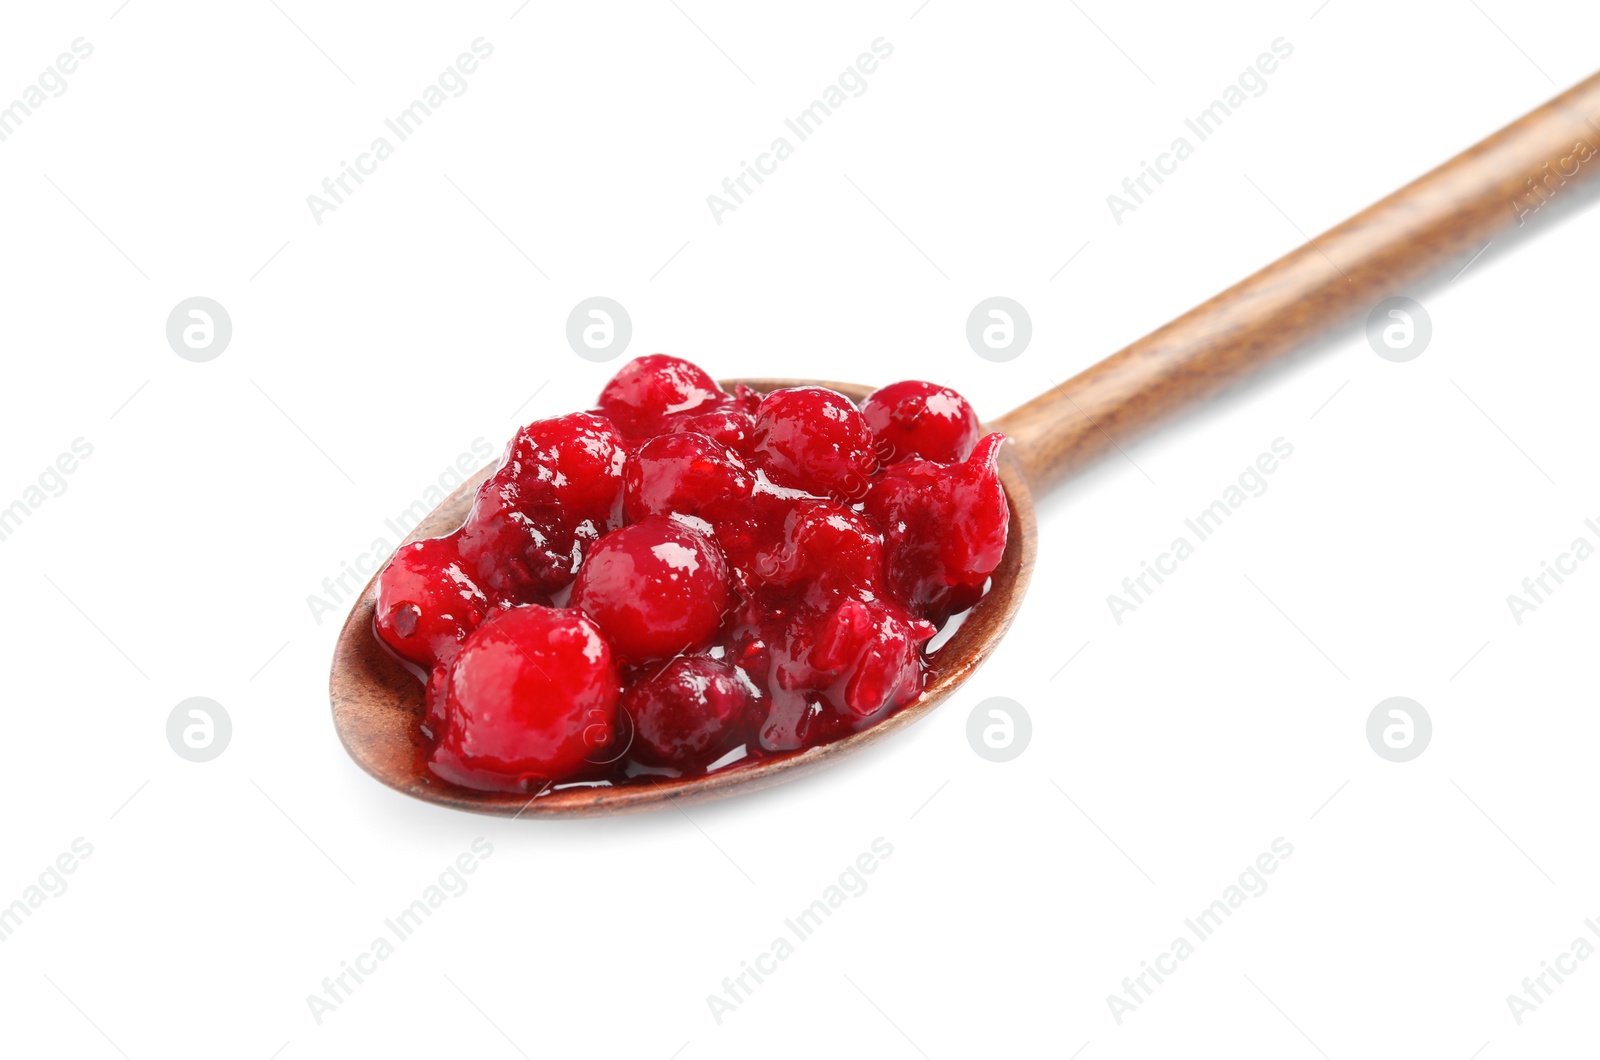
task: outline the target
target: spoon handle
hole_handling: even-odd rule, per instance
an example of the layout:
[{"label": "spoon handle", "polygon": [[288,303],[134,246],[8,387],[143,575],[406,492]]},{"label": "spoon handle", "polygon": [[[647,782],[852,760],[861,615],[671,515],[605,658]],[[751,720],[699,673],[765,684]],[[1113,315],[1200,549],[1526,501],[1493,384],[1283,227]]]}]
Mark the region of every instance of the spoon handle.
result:
[{"label": "spoon handle", "polygon": [[1600,74],[1596,74],[1398,191],[1143,338],[1003,417],[994,427],[1010,435],[1031,486],[1038,493],[1060,483],[1070,473],[1230,383],[1330,329],[1362,314],[1424,275],[1477,253],[1506,228],[1521,232],[1546,215],[1583,197],[1578,187],[1600,174]]}]

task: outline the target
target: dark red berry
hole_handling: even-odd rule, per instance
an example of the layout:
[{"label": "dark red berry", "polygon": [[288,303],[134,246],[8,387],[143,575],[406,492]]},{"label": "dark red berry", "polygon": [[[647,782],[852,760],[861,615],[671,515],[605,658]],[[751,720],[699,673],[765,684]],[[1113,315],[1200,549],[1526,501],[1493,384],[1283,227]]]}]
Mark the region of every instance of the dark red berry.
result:
[{"label": "dark red berry", "polygon": [[622,709],[630,715],[636,730],[632,752],[643,764],[700,770],[741,741],[749,693],[742,679],[729,664],[719,660],[698,656],[676,658],[664,668],[633,684],[622,697]]}]

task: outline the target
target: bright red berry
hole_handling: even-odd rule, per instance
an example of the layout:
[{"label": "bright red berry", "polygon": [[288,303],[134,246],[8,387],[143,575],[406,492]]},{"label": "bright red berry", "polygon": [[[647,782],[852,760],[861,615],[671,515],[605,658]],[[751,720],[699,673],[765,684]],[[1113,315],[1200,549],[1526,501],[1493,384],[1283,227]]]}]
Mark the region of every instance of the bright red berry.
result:
[{"label": "bright red berry", "polygon": [[727,447],[700,433],[678,433],[658,436],[643,444],[629,458],[624,475],[624,511],[629,521],[637,522],[652,515],[682,514],[713,521],[718,514],[734,510],[750,497],[755,480],[741,459]]},{"label": "bright red berry", "polygon": [[884,575],[883,533],[864,517],[834,502],[823,500],[796,501],[785,519],[781,544],[765,554],[755,573],[773,584],[788,587],[808,585],[826,591],[870,591],[876,588]]},{"label": "bright red berry", "polygon": [[621,369],[600,393],[599,408],[631,439],[647,438],[661,431],[668,417],[708,411],[727,396],[720,386],[703,370],[687,361],[664,354],[652,354],[635,359]]},{"label": "bright red berry", "polygon": [[775,390],[764,397],[757,411],[750,456],[775,484],[819,495],[856,499],[865,493],[876,467],[873,436],[862,414],[847,397],[823,387],[807,386]]},{"label": "bright red berry", "polygon": [[579,572],[571,601],[597,622],[621,657],[631,662],[666,658],[706,646],[721,624],[731,602],[725,557],[714,539],[670,517],[654,516],[609,534],[594,547]]},{"label": "bright red berry", "polygon": [[488,600],[465,570],[454,537],[417,541],[401,547],[379,576],[374,623],[380,639],[402,658],[427,668],[452,656],[463,640],[480,624],[491,607]]},{"label": "bright red berry", "polygon": [[442,728],[428,762],[433,772],[449,782],[481,790],[532,792],[583,770],[591,760],[602,759],[615,738],[615,711],[621,683],[609,646],[591,619],[576,610],[530,605],[496,612],[465,642],[451,665],[445,682]]},{"label": "bright red berry", "polygon": [[938,623],[976,603],[1005,550],[1010,511],[998,474],[998,456],[1005,437],[993,433],[981,440],[966,462],[951,465],[915,460],[889,468],[875,483],[865,502],[865,513],[885,529],[890,589],[912,612]]},{"label": "bright red berry", "polygon": [[828,687],[829,701],[863,719],[888,708],[898,708],[916,698],[922,691],[921,646],[938,632],[932,623],[913,617],[900,608],[887,602],[845,599],[822,620],[809,660],[812,666],[834,678]]},{"label": "bright red berry", "polygon": [[956,463],[966,460],[980,436],[981,428],[975,412],[965,398],[953,390],[922,381],[908,380],[890,384],[869,395],[861,404],[862,413],[875,437],[879,462],[886,466],[917,458],[943,463]]},{"label": "bright red berry", "polygon": [[587,412],[538,421],[521,429],[508,445],[501,464],[479,490],[472,510],[459,533],[461,554],[478,583],[497,601],[515,604],[539,602],[572,583],[586,547],[618,524],[626,453],[624,438],[607,419]]},{"label": "bright red berry", "polygon": [[666,425],[666,430],[673,432],[696,432],[707,436],[737,453],[747,454],[754,430],[754,415],[740,407],[726,403],[709,412],[673,417]]}]

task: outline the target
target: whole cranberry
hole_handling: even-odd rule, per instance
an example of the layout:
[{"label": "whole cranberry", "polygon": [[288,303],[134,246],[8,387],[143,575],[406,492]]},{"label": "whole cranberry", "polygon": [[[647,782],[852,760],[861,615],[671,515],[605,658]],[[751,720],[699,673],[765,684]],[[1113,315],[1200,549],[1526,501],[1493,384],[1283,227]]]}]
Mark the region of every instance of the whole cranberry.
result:
[{"label": "whole cranberry", "polygon": [[967,459],[980,436],[981,428],[975,411],[962,395],[948,388],[921,381],[908,380],[890,384],[870,394],[861,404],[862,414],[875,436],[879,461],[886,466],[917,458],[943,463],[956,463]]},{"label": "whole cranberry", "polygon": [[506,448],[501,464],[490,481],[495,481],[517,509],[531,515],[540,510],[555,510],[564,526],[574,529],[587,520],[603,532],[613,527],[622,487],[622,474],[627,454],[625,438],[608,419],[591,413],[576,413],[534,422],[519,430]]},{"label": "whole cranberry", "polygon": [[811,666],[832,676],[827,696],[833,705],[861,719],[888,709],[899,708],[922,693],[921,646],[937,633],[934,624],[913,617],[898,606],[882,601],[846,599],[822,620],[808,661]]},{"label": "whole cranberry", "polygon": [[789,587],[809,583],[824,590],[873,590],[884,576],[883,533],[866,518],[830,500],[809,500],[796,501],[785,520],[781,546],[762,554],[762,561],[755,573],[774,584]]},{"label": "whole cranberry", "polygon": [[693,432],[705,435],[741,455],[746,453],[751,442],[754,429],[754,418],[752,413],[734,404],[725,403],[712,411],[673,417],[666,423],[666,430],[673,432]]},{"label": "whole cranberry", "polygon": [[698,432],[660,435],[643,444],[630,456],[624,472],[624,511],[629,521],[637,522],[652,515],[684,514],[715,522],[714,515],[734,509],[750,497],[755,480],[741,459],[725,446]]},{"label": "whole cranberry", "polygon": [[572,584],[587,546],[600,538],[601,531],[587,520],[574,527],[567,524],[559,508],[537,507],[527,512],[516,504],[517,491],[492,478],[481,486],[469,515],[457,534],[461,556],[471,574],[494,602],[515,605],[546,601],[549,596]]},{"label": "whole cranberry", "polygon": [[775,484],[823,496],[858,498],[865,493],[876,467],[873,436],[859,409],[846,396],[823,387],[807,386],[775,390],[762,399],[757,412],[750,456]]},{"label": "whole cranberry", "polygon": [[660,432],[668,416],[709,411],[727,396],[720,386],[699,367],[679,358],[663,354],[652,354],[637,358],[622,368],[603,389],[599,398],[599,409],[631,439],[646,438]]},{"label": "whole cranberry", "polygon": [[450,667],[445,686],[442,729],[427,761],[431,770],[445,781],[481,790],[530,792],[580,771],[612,743],[621,682],[608,645],[591,619],[576,610],[530,605],[496,612],[464,643]]},{"label": "whole cranberry", "polygon": [[622,435],[606,418],[589,413],[578,413],[534,422],[519,430],[507,447],[499,468],[480,486],[471,510],[459,533],[461,555],[478,584],[497,602],[513,604],[540,602],[572,583],[586,547],[619,523],[626,449]]},{"label": "whole cranberry", "polygon": [[621,699],[622,709],[632,717],[636,735],[630,752],[642,763],[688,770],[702,769],[738,743],[741,736],[749,694],[730,665],[720,660],[703,657],[678,657],[659,672],[629,687]]},{"label": "whole cranberry", "polygon": [[379,576],[374,624],[380,639],[400,657],[427,668],[452,656],[463,640],[481,623],[491,604],[465,570],[454,537],[418,541],[401,547]]},{"label": "whole cranberry", "polygon": [[865,502],[865,513],[884,528],[890,591],[915,614],[940,624],[951,615],[972,606],[982,595],[984,584],[1003,556],[1008,535],[1009,507],[998,473],[998,456],[1005,436],[993,433],[980,441],[966,461],[954,465],[915,460],[889,468],[875,482]]},{"label": "whole cranberry", "polygon": [[655,516],[608,534],[593,548],[578,574],[571,601],[597,622],[621,657],[631,662],[665,658],[705,646],[718,629],[731,604],[725,557],[715,540],[671,517]]}]

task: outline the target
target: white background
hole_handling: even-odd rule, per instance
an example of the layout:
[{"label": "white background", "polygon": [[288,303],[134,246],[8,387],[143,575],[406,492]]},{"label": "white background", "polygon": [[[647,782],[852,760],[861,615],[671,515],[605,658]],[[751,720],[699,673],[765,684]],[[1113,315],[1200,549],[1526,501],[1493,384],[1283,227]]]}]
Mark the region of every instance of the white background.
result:
[{"label": "white background", "polygon": [[[1347,0],[1211,4],[727,3],[340,5],[107,0],[11,8],[0,36],[0,100],[11,100],[80,35],[95,53],[0,149],[6,373],[0,507],[81,436],[94,453],[0,548],[7,696],[3,905],[81,836],[94,852],[0,949],[5,1051],[26,1056],[752,1056],[1555,1056],[1592,1048],[1600,960],[1590,960],[1519,1026],[1504,1001],[1600,917],[1593,648],[1600,563],[1588,563],[1519,627],[1505,600],[1600,515],[1593,473],[1593,212],[1540,218],[1541,236],[1415,292],[1433,317],[1433,344],[1410,364],[1381,361],[1357,330],[1117,456],[1041,504],[1040,567],[1014,634],[963,692],[915,729],[824,774],[760,795],[677,813],[569,824],[476,818],[409,801],[350,763],[330,727],[325,676],[340,614],[317,623],[307,602],[480,436],[497,449],[519,421],[587,406],[612,370],[572,354],[563,327],[578,300],[603,293],[629,308],[635,354],[665,349],[717,374],[950,382],[993,417],[1147,332],[1592,72],[1600,14],[1589,5]],[[1105,600],[1280,436],[1295,455],[1148,603],[1117,625]],[[1280,36],[1295,53],[1144,205],[1115,224],[1105,199]],[[705,202],[880,35],[895,49],[854,97],[719,226]],[[495,53],[345,204],[315,223],[305,202],[480,35]],[[1279,836],[1295,850],[1254,897],[1119,1026],[1106,1003]],[[319,1026],[306,1003],[479,836],[494,852],[453,898]],[[894,855],[720,1026],[706,1003],[880,835]],[[1009,364],[978,359],[963,336],[968,311],[996,293],[1029,307],[1033,344]],[[168,712],[190,695],[216,698],[233,718],[232,744],[210,764],[180,760],[164,737]],[[988,696],[1015,698],[1033,718],[1032,744],[1009,764],[987,763],[967,745],[967,713]],[[194,294],[225,304],[235,333],[221,358],[189,364],[166,345],[168,311]],[[1425,705],[1435,736],[1415,762],[1387,763],[1365,741],[1368,712],[1395,694]]]}]

